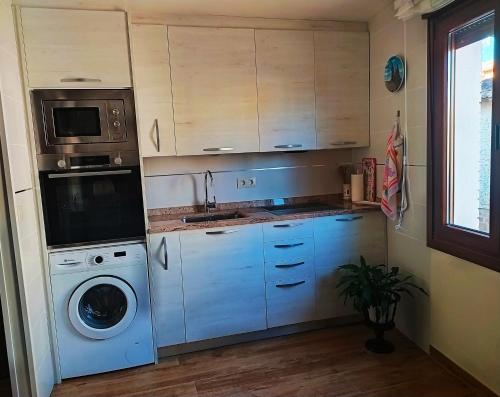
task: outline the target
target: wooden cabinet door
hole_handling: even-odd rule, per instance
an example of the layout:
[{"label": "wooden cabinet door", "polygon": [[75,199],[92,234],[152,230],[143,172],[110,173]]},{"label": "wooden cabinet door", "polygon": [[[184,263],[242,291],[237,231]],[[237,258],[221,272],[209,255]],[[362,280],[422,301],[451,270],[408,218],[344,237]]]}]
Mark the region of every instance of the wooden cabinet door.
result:
[{"label": "wooden cabinet door", "polygon": [[132,60],[136,103],[137,108],[138,130],[141,155],[145,157],[162,156],[172,156],[176,155],[171,84],[170,64],[167,34],[167,27],[160,25],[131,25]]},{"label": "wooden cabinet door", "polygon": [[312,31],[260,30],[255,31],[256,46],[258,101],[260,145],[260,151],[309,150],[316,148],[315,113],[314,60],[314,39]]},{"label": "wooden cabinet door", "polygon": [[21,27],[28,79],[28,83],[31,88],[44,87],[84,88],[127,87],[131,85],[126,13],[119,11],[101,11],[21,8]]},{"label": "wooden cabinet door", "polygon": [[367,32],[342,32],[323,31],[314,33],[315,43],[316,128],[318,149],[327,149],[349,147],[360,147],[369,145],[369,37]]},{"label": "wooden cabinet door", "polygon": [[152,290],[152,305],[157,341],[159,347],[185,343],[184,303],[183,292],[179,235],[178,231],[164,234],[151,234],[149,240],[150,271]]},{"label": "wooden cabinet door", "polygon": [[240,226],[182,232],[181,236],[187,342],[195,341],[266,329],[266,308],[262,232],[261,225]]},{"label": "wooden cabinet door", "polygon": [[171,60],[177,151],[178,155],[192,155],[249,152],[259,151],[254,31],[249,29],[187,27],[168,27]]},{"label": "wooden cabinet door", "polygon": [[315,218],[314,223],[315,246],[316,302],[316,315],[318,319],[337,317],[355,313],[351,305],[344,305],[344,299],[339,297],[339,291],[336,286],[341,278],[337,267],[349,263],[359,263],[359,258],[362,254],[370,264],[380,264],[385,262],[386,243],[385,238],[385,221],[382,213],[362,213],[329,217]]}]

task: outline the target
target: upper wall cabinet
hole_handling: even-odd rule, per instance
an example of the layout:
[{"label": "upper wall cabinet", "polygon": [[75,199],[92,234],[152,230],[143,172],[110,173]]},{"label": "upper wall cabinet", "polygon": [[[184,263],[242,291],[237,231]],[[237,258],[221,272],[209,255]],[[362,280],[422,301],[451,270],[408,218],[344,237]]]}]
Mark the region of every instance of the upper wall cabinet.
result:
[{"label": "upper wall cabinet", "polygon": [[169,27],[168,32],[171,60],[177,151],[177,155],[194,155],[220,153],[259,152],[259,147],[254,30],[250,29],[184,27]]},{"label": "upper wall cabinet", "polygon": [[307,150],[316,148],[315,117],[314,58],[314,37],[312,31],[260,30],[255,31],[259,119],[260,151]]},{"label": "upper wall cabinet", "polygon": [[141,155],[145,157],[160,156],[172,156],[176,154],[173,116],[169,53],[166,27],[159,25],[131,25],[132,58],[136,104],[138,111],[137,118]]},{"label": "upper wall cabinet", "polygon": [[124,12],[106,11],[66,10],[30,8],[22,8],[20,14],[22,35],[26,64],[28,83],[30,88],[45,87],[63,87],[67,88],[84,87],[131,87],[126,15]]},{"label": "upper wall cabinet", "polygon": [[346,147],[369,146],[369,37],[367,32],[341,32],[319,31],[314,33],[315,42],[316,116],[317,143],[318,149],[328,149]]}]

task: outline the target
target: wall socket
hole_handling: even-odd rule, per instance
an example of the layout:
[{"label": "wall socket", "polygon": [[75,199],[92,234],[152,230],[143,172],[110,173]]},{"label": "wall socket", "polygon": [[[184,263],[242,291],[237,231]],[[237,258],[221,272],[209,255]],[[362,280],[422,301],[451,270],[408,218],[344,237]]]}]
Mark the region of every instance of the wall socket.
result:
[{"label": "wall socket", "polygon": [[255,188],[256,186],[256,177],[252,177],[248,178],[237,178],[237,187],[238,189],[249,188]]}]

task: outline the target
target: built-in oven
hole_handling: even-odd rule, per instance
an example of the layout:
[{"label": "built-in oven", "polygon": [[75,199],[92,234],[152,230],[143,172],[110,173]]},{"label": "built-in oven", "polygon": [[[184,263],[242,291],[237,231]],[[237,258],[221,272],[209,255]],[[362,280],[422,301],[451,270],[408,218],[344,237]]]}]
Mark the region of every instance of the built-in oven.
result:
[{"label": "built-in oven", "polygon": [[145,229],[140,170],[137,156],[120,158],[121,166],[115,166],[116,157],[110,154],[102,153],[91,155],[76,155],[67,157],[67,170],[53,170],[57,167],[47,167],[39,172],[47,245],[51,248],[82,245],[124,240],[145,239]]},{"label": "built-in oven", "polygon": [[137,151],[137,142],[133,92],[129,89],[40,89],[31,91],[33,116],[34,114],[37,155],[52,154],[64,154],[115,151]]}]

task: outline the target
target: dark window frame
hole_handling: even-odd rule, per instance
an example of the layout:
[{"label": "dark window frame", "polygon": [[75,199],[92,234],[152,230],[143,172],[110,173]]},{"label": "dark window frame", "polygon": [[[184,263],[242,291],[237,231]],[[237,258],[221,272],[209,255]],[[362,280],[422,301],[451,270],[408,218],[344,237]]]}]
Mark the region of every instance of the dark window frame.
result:
[{"label": "dark window frame", "polygon": [[490,208],[490,234],[486,235],[447,224],[447,150],[448,58],[448,32],[475,18],[494,10],[494,32],[495,42],[494,57],[495,73],[500,57],[500,6],[498,0],[457,0],[448,6],[427,16],[428,23],[428,132],[427,155],[428,159],[427,180],[427,246],[500,272],[500,122],[500,78],[493,78],[491,177]]}]

